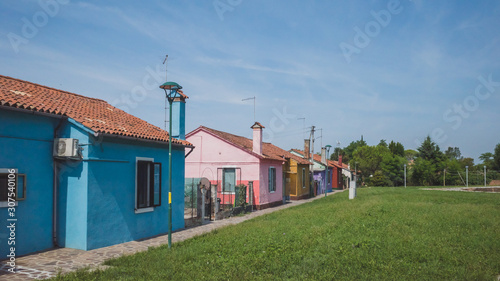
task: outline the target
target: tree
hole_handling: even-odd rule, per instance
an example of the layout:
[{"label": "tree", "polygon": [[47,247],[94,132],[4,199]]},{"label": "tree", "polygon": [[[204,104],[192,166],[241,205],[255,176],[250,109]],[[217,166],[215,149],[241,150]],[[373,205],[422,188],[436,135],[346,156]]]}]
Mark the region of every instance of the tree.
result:
[{"label": "tree", "polygon": [[408,160],[406,161],[410,161],[415,160],[418,154],[418,152],[414,150],[410,149],[404,151],[404,157]]},{"label": "tree", "polygon": [[388,147],[387,143],[385,139],[381,139],[378,145],[379,146]]},{"label": "tree", "polygon": [[489,169],[492,169],[494,165],[493,158],[494,158],[494,154],[489,152],[487,152],[482,154],[481,153],[481,157],[480,155],[479,158],[482,162],[483,166],[485,166]]},{"label": "tree", "polygon": [[418,149],[418,154],[413,166],[412,177],[412,183],[419,185],[437,185],[441,183],[443,171],[446,166],[445,156],[440,150],[439,146],[435,144],[429,136],[426,138]]},{"label": "tree", "polygon": [[344,160],[343,158],[343,162],[347,162],[346,163],[352,159],[353,159],[353,154],[358,148],[362,147],[367,146],[366,142],[363,140],[363,136],[361,136],[361,139],[357,141],[352,141],[348,146],[343,149],[345,153],[343,156],[347,158]]},{"label": "tree", "polygon": [[330,160],[338,161],[339,155],[342,155],[343,159],[343,162],[347,162],[350,160],[345,155],[345,151],[341,148],[336,146],[333,152],[330,156]]},{"label": "tree", "polygon": [[451,160],[453,159],[460,160],[463,158],[461,155],[460,149],[457,147],[448,147],[448,148],[445,153],[446,157]]},{"label": "tree", "polygon": [[421,157],[418,157],[415,161],[412,167],[412,173],[411,180],[413,184],[427,186],[435,184],[436,180],[435,179],[436,169],[432,162]]},{"label": "tree", "polygon": [[471,170],[474,166],[474,159],[472,158],[463,158],[458,161],[460,164],[463,171],[467,165]]},{"label": "tree", "polygon": [[430,137],[431,136],[427,136],[427,137],[418,149],[418,157],[420,157],[426,160],[430,161],[434,164],[436,164],[443,161],[443,154],[440,150],[439,146],[434,143]]},{"label": "tree", "polygon": [[391,141],[389,145],[389,148],[392,154],[397,155],[403,157],[405,157],[405,152],[404,147],[401,143],[397,142]]},{"label": "tree", "polygon": [[500,170],[500,143],[498,144],[497,144],[494,151],[493,162],[493,169],[498,170],[496,171]]},{"label": "tree", "polygon": [[403,184],[404,176],[404,164],[407,163],[406,158],[392,154],[388,147],[378,145],[376,146],[364,146],[359,148],[354,152],[353,157],[350,163],[351,167],[357,166],[357,170],[361,171],[361,177],[367,184],[375,186],[399,186]]},{"label": "tree", "polygon": [[392,186],[400,186],[404,184],[404,166],[407,162],[405,158],[398,155],[395,155],[391,153],[385,153],[382,158],[382,162],[381,167],[384,174],[386,178],[387,185]]}]

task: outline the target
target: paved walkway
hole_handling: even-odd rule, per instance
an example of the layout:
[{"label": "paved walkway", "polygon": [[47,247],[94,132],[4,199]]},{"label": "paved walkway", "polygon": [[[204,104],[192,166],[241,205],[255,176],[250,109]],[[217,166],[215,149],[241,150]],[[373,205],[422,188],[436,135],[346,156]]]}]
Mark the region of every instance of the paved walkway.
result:
[{"label": "paved walkway", "polygon": [[[101,264],[106,260],[124,255],[128,255],[147,250],[150,247],[162,245],[168,243],[168,234],[155,237],[139,241],[134,241],[88,251],[66,248],[59,248],[17,258],[16,261],[17,273],[10,273],[6,270],[10,268],[5,261],[0,262],[0,280],[10,280],[14,281],[21,280],[44,279],[56,276],[58,272],[65,273],[73,271],[83,267],[100,268],[105,268],[106,266]],[[172,233],[172,243],[179,242],[202,234],[207,233],[219,228],[240,223],[247,220],[269,213],[306,203],[315,200],[325,197],[320,195],[318,197],[297,201],[293,201],[287,204],[250,213],[244,216],[235,217],[208,223],[203,225],[182,230]],[[342,191],[342,190],[328,193],[329,196]]]}]

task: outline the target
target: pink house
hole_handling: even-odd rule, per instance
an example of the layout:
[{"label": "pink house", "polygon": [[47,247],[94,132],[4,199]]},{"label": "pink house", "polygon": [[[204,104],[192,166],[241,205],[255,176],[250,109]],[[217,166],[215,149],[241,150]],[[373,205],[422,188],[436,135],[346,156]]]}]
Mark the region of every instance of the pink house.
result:
[{"label": "pink house", "polygon": [[185,139],[195,146],[193,152],[187,156],[185,174],[187,178],[208,178],[212,184],[217,184],[217,196],[223,205],[229,205],[234,204],[235,196],[235,186],[242,184],[253,187],[253,198],[248,198],[250,192],[247,192],[247,203],[253,202],[254,208],[261,209],[281,205],[283,201],[283,166],[287,152],[269,143],[262,143],[262,131],[265,127],[257,122],[252,126],[253,132],[253,140],[243,137],[219,131],[202,126],[187,134]]}]

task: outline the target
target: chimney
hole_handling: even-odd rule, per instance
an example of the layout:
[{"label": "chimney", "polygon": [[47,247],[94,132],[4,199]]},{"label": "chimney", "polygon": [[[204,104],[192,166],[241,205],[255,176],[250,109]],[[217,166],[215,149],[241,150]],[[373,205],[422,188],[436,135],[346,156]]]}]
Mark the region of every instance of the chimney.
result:
[{"label": "chimney", "polygon": [[309,160],[310,158],[310,141],[309,139],[305,139],[304,142],[304,158]]},{"label": "chimney", "polygon": [[327,148],[323,147],[321,149],[321,159],[322,163],[323,163],[327,164],[326,153],[326,149]]},{"label": "chimney", "polygon": [[178,92],[181,96],[174,99],[172,106],[172,120],[170,120],[172,123],[172,131],[171,133],[173,138],[182,139],[180,140],[185,140],[185,101],[188,97],[179,89]]},{"label": "chimney", "polygon": [[339,166],[342,167],[342,156],[343,155],[339,154],[338,159]]},{"label": "chimney", "polygon": [[253,152],[258,154],[261,155],[262,155],[262,129],[265,128],[265,127],[258,122],[254,122],[256,123],[252,126],[251,127],[253,130]]}]

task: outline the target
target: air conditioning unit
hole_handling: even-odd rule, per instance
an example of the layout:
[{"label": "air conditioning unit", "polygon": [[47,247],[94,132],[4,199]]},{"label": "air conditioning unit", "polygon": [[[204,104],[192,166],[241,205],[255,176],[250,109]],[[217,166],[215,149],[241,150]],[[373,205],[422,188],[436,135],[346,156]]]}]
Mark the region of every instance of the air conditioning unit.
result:
[{"label": "air conditioning unit", "polygon": [[56,138],[54,141],[53,155],[54,157],[69,158],[80,158],[79,153],[79,145],[78,139],[70,138]]}]

